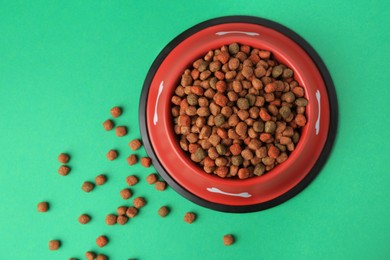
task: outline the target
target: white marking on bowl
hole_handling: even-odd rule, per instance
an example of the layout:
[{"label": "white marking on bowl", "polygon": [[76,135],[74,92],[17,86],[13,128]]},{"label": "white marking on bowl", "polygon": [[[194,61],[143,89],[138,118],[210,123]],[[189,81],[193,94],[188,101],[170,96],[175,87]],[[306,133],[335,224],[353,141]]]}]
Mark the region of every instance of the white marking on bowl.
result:
[{"label": "white marking on bowl", "polygon": [[207,188],[208,191],[213,193],[217,193],[226,195],[239,197],[248,198],[252,196],[252,195],[247,192],[239,193],[230,193],[222,191],[220,189],[213,187],[211,188]]},{"label": "white marking on bowl", "polygon": [[163,85],[163,81],[161,81],[159,88],[157,97],[155,107],[153,122],[155,126],[156,125],[158,121],[158,116],[157,112],[158,102],[164,86]]},{"label": "white marking on bowl", "polygon": [[318,89],[316,92],[316,96],[318,104],[318,115],[317,120],[315,126],[316,131],[316,135],[320,134],[319,133],[320,127],[320,121],[321,107],[321,103],[320,101],[321,95]]},{"label": "white marking on bowl", "polygon": [[259,36],[259,34],[254,32],[237,31],[223,31],[221,32],[217,32],[216,35],[220,36],[228,34],[245,34],[251,36]]}]

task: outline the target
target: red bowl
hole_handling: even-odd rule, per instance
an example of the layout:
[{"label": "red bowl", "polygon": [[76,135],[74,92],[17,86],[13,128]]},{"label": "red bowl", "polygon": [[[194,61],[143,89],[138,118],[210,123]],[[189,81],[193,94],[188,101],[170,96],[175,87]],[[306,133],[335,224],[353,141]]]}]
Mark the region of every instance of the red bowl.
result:
[{"label": "red bowl", "polygon": [[[145,147],[156,169],[169,185],[183,196],[200,205],[220,211],[233,212],[250,212],[266,209],[284,202],[304,189],[316,176],[328,157],[334,140],[337,127],[337,102],[333,82],[323,62],[311,46],[294,32],[279,24],[265,19],[245,16],[231,16],[213,19],[199,24],[182,33],[169,43],[157,57],[147,75],[142,92],[139,113],[141,132]],[[307,124],[302,130],[300,141],[286,162],[279,165],[264,175],[243,180],[235,179],[225,179],[206,173],[190,159],[180,147],[177,136],[174,134],[170,100],[184,70],[190,66],[193,61],[205,55],[208,51],[235,42],[248,45],[256,48],[270,50],[278,61],[285,64],[294,70],[295,80],[304,87],[309,104],[306,110]]]}]

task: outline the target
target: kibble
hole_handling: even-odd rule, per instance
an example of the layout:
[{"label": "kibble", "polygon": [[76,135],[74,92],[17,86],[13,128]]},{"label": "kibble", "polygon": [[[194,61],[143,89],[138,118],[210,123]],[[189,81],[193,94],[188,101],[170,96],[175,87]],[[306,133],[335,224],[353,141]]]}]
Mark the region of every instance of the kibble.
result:
[{"label": "kibble", "polygon": [[117,212],[118,216],[125,215],[128,208],[127,206],[120,206],[117,208]]},{"label": "kibble", "polygon": [[152,163],[151,164],[151,159],[148,157],[142,157],[141,160],[141,165],[147,168],[148,168],[150,167]]},{"label": "kibble", "polygon": [[122,137],[126,135],[127,133],[127,128],[124,126],[117,126],[115,130],[116,134],[118,137]]},{"label": "kibble", "polygon": [[145,206],[146,202],[146,200],[142,197],[138,197],[133,200],[133,205],[138,209],[139,209]]},{"label": "kibble", "polygon": [[139,149],[142,145],[141,141],[139,139],[135,139],[129,142],[129,146],[131,149],[131,150],[135,151]]},{"label": "kibble", "polygon": [[135,154],[131,154],[131,155],[127,157],[127,161],[130,166],[131,166],[137,163],[138,159],[136,155]]},{"label": "kibble", "polygon": [[158,214],[162,217],[166,217],[169,213],[170,211],[168,207],[167,206],[163,206],[158,209]]},{"label": "kibble", "polygon": [[116,106],[112,108],[111,108],[110,112],[113,117],[115,118],[119,117],[122,113],[122,109],[120,107]]},{"label": "kibble", "polygon": [[91,251],[87,251],[85,255],[87,260],[94,260],[96,257],[96,253],[95,253]]},{"label": "kibble", "polygon": [[126,181],[129,186],[133,186],[137,184],[138,183],[138,179],[135,175],[131,175],[127,177],[126,180]]},{"label": "kibble", "polygon": [[229,234],[225,235],[223,237],[223,242],[225,246],[229,246],[233,244],[234,244],[235,240],[233,235]]},{"label": "kibble", "polygon": [[64,176],[68,175],[70,171],[70,167],[66,165],[61,165],[58,170],[58,173],[63,176]]},{"label": "kibble", "polygon": [[191,224],[196,220],[196,216],[195,213],[191,212],[187,212],[184,217],[184,221],[189,224]]},{"label": "kibble", "polygon": [[106,224],[109,225],[113,225],[117,223],[117,216],[113,214],[108,214],[105,219]]},{"label": "kibble", "polygon": [[156,183],[156,182],[158,179],[156,174],[149,174],[146,178],[146,180],[148,184],[152,184]]},{"label": "kibble", "polygon": [[86,224],[90,222],[91,218],[88,214],[83,214],[79,216],[78,220],[80,224]]},{"label": "kibble", "polygon": [[38,212],[47,212],[49,209],[49,203],[47,202],[40,202],[39,204],[38,202],[37,208]]},{"label": "kibble", "polygon": [[120,192],[120,196],[125,200],[129,199],[132,195],[132,193],[130,189],[124,188],[126,189],[122,189]]},{"label": "kibble", "polygon": [[[243,179],[262,175],[276,166],[286,161],[298,142],[302,128],[308,123],[305,113],[309,102],[305,97],[305,89],[294,80],[294,71],[285,65],[278,62],[270,51],[255,48],[237,43],[231,43],[218,49],[209,51],[204,57],[193,62],[192,67],[186,70],[182,75],[180,84],[176,88],[172,97],[172,113],[175,132],[178,136],[181,147],[195,163],[202,167],[205,172],[216,175],[222,178],[231,177]],[[290,128],[284,133],[286,126]]]},{"label": "kibble", "polygon": [[65,164],[69,162],[70,158],[70,156],[69,155],[65,153],[61,153],[58,157],[58,160],[61,164]]},{"label": "kibble", "polygon": [[159,191],[163,191],[165,190],[167,185],[166,186],[166,182],[162,181],[157,181],[155,184],[155,189]]},{"label": "kibble", "polygon": [[91,182],[87,181],[85,181],[82,185],[82,190],[86,192],[91,192],[94,188],[95,185]]},{"label": "kibble", "polygon": [[111,161],[116,159],[118,156],[118,152],[115,150],[111,149],[111,151],[110,149],[106,155],[107,159]]},{"label": "kibble", "polygon": [[128,221],[128,217],[124,215],[121,215],[117,217],[117,223],[120,225],[125,225]]},{"label": "kibble", "polygon": [[49,250],[58,250],[60,248],[61,244],[62,243],[58,240],[50,240],[49,243]]},{"label": "kibble", "polygon": [[104,121],[103,124],[103,128],[107,131],[109,131],[113,129],[114,127],[114,122],[112,120],[108,119]]},{"label": "kibble", "polygon": [[107,178],[106,175],[102,174],[101,174],[95,177],[95,184],[99,186],[103,185],[107,182]]},{"label": "kibble", "polygon": [[[134,218],[138,213],[138,209],[135,207],[129,207],[126,211],[126,216],[130,218]],[[139,202],[137,201],[136,203],[138,204]]]},{"label": "kibble", "polygon": [[101,248],[105,246],[105,244],[106,246],[108,242],[108,238],[107,237],[102,235],[103,236],[99,236],[96,240],[97,247],[98,245]]},{"label": "kibble", "polygon": [[109,258],[105,255],[103,254],[99,254],[96,256],[96,260],[106,260]]}]

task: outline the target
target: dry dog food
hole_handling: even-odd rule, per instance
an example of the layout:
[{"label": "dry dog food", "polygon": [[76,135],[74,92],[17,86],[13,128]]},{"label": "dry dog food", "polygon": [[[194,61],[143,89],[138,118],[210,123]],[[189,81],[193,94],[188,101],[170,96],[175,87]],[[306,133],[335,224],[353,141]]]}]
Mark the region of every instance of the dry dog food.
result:
[{"label": "dry dog food", "polygon": [[70,159],[69,155],[65,153],[61,153],[58,157],[58,161],[62,164],[64,164],[68,163]]},{"label": "dry dog food", "polygon": [[70,167],[69,167],[65,165],[61,165],[58,170],[58,173],[63,176],[64,176],[68,175],[70,171]]},{"label": "dry dog food", "polygon": [[107,159],[111,161],[116,159],[118,156],[118,152],[116,150],[110,149],[112,150],[109,150],[107,154],[106,153],[106,157],[109,158]]},{"label": "dry dog food", "polygon": [[104,121],[103,124],[103,128],[107,131],[109,131],[113,129],[114,127],[114,122],[112,120],[108,119]]},{"label": "dry dog food", "polygon": [[120,217],[120,215],[125,215],[128,208],[127,206],[121,206],[117,208],[117,213]]},{"label": "dry dog food", "polygon": [[127,177],[126,180],[126,181],[129,186],[133,186],[137,184],[138,183],[138,179],[135,175],[131,175]]},{"label": "dry dog food", "polygon": [[151,165],[151,159],[148,157],[142,157],[141,160],[141,165],[147,168],[149,168]]},{"label": "dry dog food", "polygon": [[113,214],[108,214],[105,219],[106,224],[109,225],[113,225],[117,223],[117,216]]},{"label": "dry dog food", "polygon": [[226,234],[228,235],[224,235],[223,238],[223,242],[225,246],[229,246],[233,244],[235,241],[234,236],[230,234]]},{"label": "dry dog food", "polygon": [[102,247],[103,247],[108,243],[108,239],[107,237],[102,235],[103,236],[99,236],[96,240],[96,242],[97,246]]},{"label": "dry dog food", "polygon": [[[138,209],[135,207],[129,207],[126,212],[126,216],[130,218],[134,218],[138,213]],[[138,201],[137,203],[139,203]]]},{"label": "dry dog food", "polygon": [[168,207],[167,206],[163,206],[159,208],[158,213],[161,217],[166,217],[169,213],[170,211]]},{"label": "dry dog food", "polygon": [[191,212],[187,212],[184,217],[184,221],[190,224],[191,224],[195,221],[196,217],[195,213]]},{"label": "dry dog food", "polygon": [[132,195],[132,193],[130,189],[124,188],[126,189],[122,189],[120,192],[120,196],[125,200],[129,199]]},{"label": "dry dog food", "polygon": [[95,253],[91,251],[87,251],[85,255],[87,260],[94,260],[96,257],[96,253]]},{"label": "dry dog food", "polygon": [[136,155],[135,154],[131,154],[127,159],[128,164],[131,166],[137,163],[138,160]]},{"label": "dry dog food", "polygon": [[148,184],[152,184],[156,183],[157,179],[157,175],[155,174],[149,174],[146,178],[146,180]]},{"label": "dry dog food", "polygon": [[104,185],[106,183],[107,179],[107,177],[103,174],[101,174],[95,177],[95,184],[99,186]]},{"label": "dry dog food", "polygon": [[129,147],[134,151],[138,150],[142,145],[141,141],[139,139],[135,139],[129,142]]},{"label": "dry dog food", "polygon": [[40,202],[39,204],[38,202],[37,208],[38,212],[47,212],[49,208],[49,206],[48,202]]},{"label": "dry dog food", "polygon": [[94,184],[92,182],[86,181],[82,184],[82,190],[86,192],[89,192],[93,190],[94,188]]},{"label": "dry dog food", "polygon": [[155,184],[155,189],[159,191],[164,191],[166,188],[166,183],[163,181],[157,181]]},{"label": "dry dog food", "polygon": [[116,127],[115,131],[117,136],[120,137],[122,137],[126,135],[127,133],[127,128],[124,126],[120,126]]},{"label": "dry dog food", "polygon": [[144,205],[145,207],[146,201],[143,197],[138,197],[134,199],[133,202],[134,207],[138,209],[142,208]]},{"label": "dry dog food", "polygon": [[58,250],[60,248],[61,244],[62,243],[58,240],[50,240],[49,243],[49,250]]},{"label": "dry dog food", "polygon": [[127,223],[128,219],[129,218],[125,215],[121,215],[117,217],[117,222],[119,225],[123,225]]},{"label": "dry dog food", "polygon": [[105,255],[103,254],[99,254],[96,256],[96,260],[106,260],[109,258]]},{"label": "dry dog food", "polygon": [[88,214],[83,214],[81,215],[80,215],[78,219],[79,223],[84,224],[86,224],[90,222],[91,218]]},{"label": "dry dog food", "polygon": [[116,106],[112,108],[111,108],[110,112],[113,117],[115,118],[119,117],[122,113],[122,109],[120,107]]},{"label": "dry dog food", "polygon": [[201,166],[205,172],[222,177],[234,177],[242,179],[261,175],[287,160],[289,155],[295,148],[300,138],[301,128],[305,125],[307,120],[305,114],[308,101],[304,96],[304,90],[294,78],[294,71],[275,60],[271,52],[254,48],[249,46],[234,43],[223,46],[219,49],[209,51],[205,57],[194,61],[191,67],[185,70],[171,100],[174,130],[178,138],[181,149],[188,153],[192,161]]}]

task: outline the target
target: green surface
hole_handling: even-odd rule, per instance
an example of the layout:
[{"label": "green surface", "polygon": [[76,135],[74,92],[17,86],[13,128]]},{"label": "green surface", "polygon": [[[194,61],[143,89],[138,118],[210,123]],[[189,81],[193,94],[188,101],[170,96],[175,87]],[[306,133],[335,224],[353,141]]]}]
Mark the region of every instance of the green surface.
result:
[{"label": "green surface", "polygon": [[[389,112],[389,71],[390,5],[388,1],[239,1],[153,1],[27,1],[10,1],[0,0],[0,214],[0,259],[67,259],[71,257],[83,258],[86,250],[95,250],[109,255],[113,259],[239,259],[390,259],[390,183],[388,142]],[[173,38],[187,28],[210,18],[235,14],[259,16],[277,21],[296,31],[316,49],[328,67],[335,83],[339,102],[339,129],[333,152],[318,178],[305,190],[287,203],[266,211],[241,215],[216,212],[198,206],[184,199],[171,189],[161,193],[146,184],[144,177],[153,170],[127,166],[125,159],[130,152],[126,142],[139,136],[137,113],[142,83],[151,64],[161,49]],[[126,202],[119,197],[119,190],[126,187],[125,177],[134,172],[142,181],[133,189],[136,196],[145,196],[149,201],[138,217],[124,226],[105,226],[104,217]],[[115,105],[124,106],[124,114],[114,122],[129,126],[130,134],[122,139],[102,129],[101,123],[109,117],[109,109]],[[107,173],[109,182],[86,195],[80,188],[83,180],[91,180],[100,173]],[[70,152],[72,172],[67,178],[57,175],[57,156],[62,151]],[[235,233],[238,242],[229,248],[222,245],[222,236],[226,233]],[[172,212],[165,220],[157,216],[156,211],[163,203],[172,206]],[[194,211],[200,216],[194,224],[188,225],[181,220],[186,211]],[[100,234],[108,235],[111,242],[104,248],[98,250],[94,240]],[[63,247],[54,253],[48,250],[48,240],[56,238],[63,240]],[[51,204],[50,212],[42,214],[36,212],[36,203],[47,199]],[[110,148],[120,149],[118,161],[110,162],[104,156]],[[77,222],[78,215],[85,212],[93,216],[91,224],[83,226]]]}]

